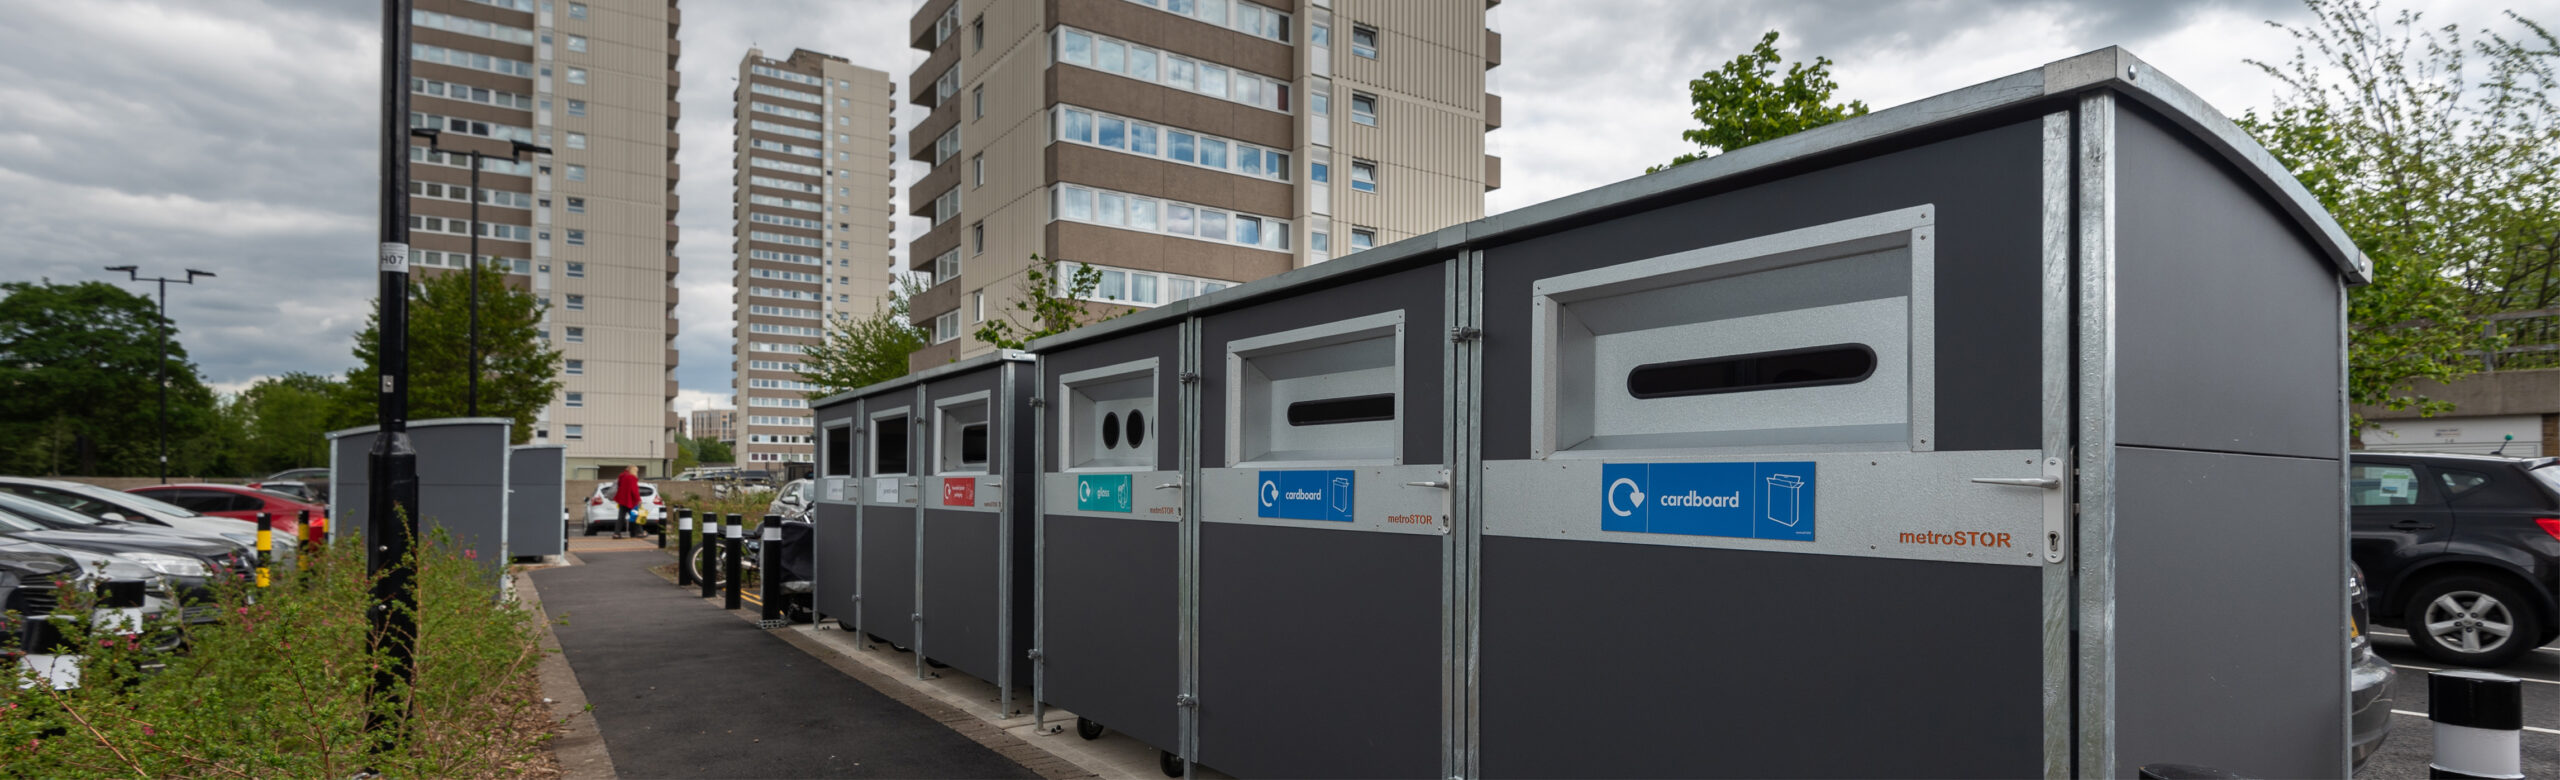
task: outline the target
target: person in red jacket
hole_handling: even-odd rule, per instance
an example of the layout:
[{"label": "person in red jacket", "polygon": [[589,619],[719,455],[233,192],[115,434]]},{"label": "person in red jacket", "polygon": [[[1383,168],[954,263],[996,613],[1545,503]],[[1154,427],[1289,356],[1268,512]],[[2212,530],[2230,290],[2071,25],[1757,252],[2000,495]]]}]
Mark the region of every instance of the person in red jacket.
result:
[{"label": "person in red jacket", "polygon": [[619,517],[622,521],[616,528],[615,539],[623,538],[626,528],[634,536],[639,535],[635,521],[636,513],[640,511],[642,498],[640,492],[636,467],[627,467],[617,479],[614,500],[619,508]]}]

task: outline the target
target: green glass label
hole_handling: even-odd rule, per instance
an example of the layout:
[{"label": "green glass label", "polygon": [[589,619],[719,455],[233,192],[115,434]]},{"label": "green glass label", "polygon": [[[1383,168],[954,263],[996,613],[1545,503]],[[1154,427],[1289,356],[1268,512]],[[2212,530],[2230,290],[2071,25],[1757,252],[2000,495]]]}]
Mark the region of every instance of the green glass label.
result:
[{"label": "green glass label", "polygon": [[1111,475],[1079,475],[1077,482],[1077,511],[1117,512],[1128,513],[1133,511],[1132,476],[1125,474]]}]

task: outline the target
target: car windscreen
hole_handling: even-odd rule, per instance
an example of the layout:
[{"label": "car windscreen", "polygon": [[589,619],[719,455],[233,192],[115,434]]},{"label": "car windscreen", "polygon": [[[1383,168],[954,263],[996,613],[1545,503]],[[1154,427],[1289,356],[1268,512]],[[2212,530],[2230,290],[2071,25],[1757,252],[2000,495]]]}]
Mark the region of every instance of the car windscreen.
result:
[{"label": "car windscreen", "polygon": [[0,493],[0,508],[19,516],[41,523],[48,522],[77,527],[95,527],[104,524],[100,519],[66,508],[39,500],[16,495]]},{"label": "car windscreen", "polygon": [[181,517],[199,517],[197,512],[140,494],[115,491],[75,483],[66,489],[90,495],[103,501],[168,516]]},{"label": "car windscreen", "polygon": [[46,526],[19,516],[6,509],[0,509],[0,533],[38,531],[47,530]]}]

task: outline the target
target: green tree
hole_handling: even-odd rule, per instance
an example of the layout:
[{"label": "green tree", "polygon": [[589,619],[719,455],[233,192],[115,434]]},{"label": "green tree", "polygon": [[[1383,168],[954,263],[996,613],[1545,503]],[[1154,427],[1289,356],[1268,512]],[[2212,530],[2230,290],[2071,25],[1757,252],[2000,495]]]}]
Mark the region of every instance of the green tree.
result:
[{"label": "green tree", "polygon": [[240,411],[244,440],[242,445],[249,470],[262,474],[291,468],[321,466],[328,464],[326,433],[342,427],[340,400],[349,393],[337,378],[299,372],[261,379],[234,398],[231,405]]},{"label": "green tree", "polygon": [[700,464],[696,440],[679,432],[675,440],[678,452],[673,465],[674,472],[679,474],[696,467]]},{"label": "green tree", "polygon": [[215,424],[215,399],[189,361],[177,328],[171,327],[164,365],[157,330],[165,324],[150,298],[101,281],[56,284],[46,281],[0,283],[0,472],[106,476],[158,473],[160,369],[165,365],[169,386],[169,435],[173,466],[185,441],[205,434]]},{"label": "green tree", "polygon": [[1003,349],[1023,349],[1030,341],[1075,329],[1117,315],[1098,315],[1088,301],[1103,280],[1099,269],[1082,263],[1074,264],[1074,270],[1062,277],[1060,262],[1034,253],[1020,284],[1020,294],[1008,304],[1012,310],[1029,319],[1028,323],[1014,321],[1015,313],[987,319],[973,334],[981,341]]},{"label": "green tree", "polygon": [[1700,147],[1665,164],[1646,169],[1650,173],[1868,113],[1868,107],[1861,101],[1838,103],[1831,101],[1838,86],[1829,73],[1830,60],[1823,56],[1789,65],[1782,79],[1775,68],[1783,61],[1775,45],[1781,34],[1774,30],[1765,33],[1752,50],[1689,82],[1692,115],[1701,126],[1682,132],[1683,139]]},{"label": "green tree", "polygon": [[[558,378],[561,353],[549,346],[540,327],[541,303],[532,293],[507,285],[503,274],[486,265],[479,271],[479,326],[483,368],[479,389],[479,416],[510,419],[515,444],[530,440],[535,414],[553,399],[563,385]],[[467,271],[427,274],[409,289],[409,418],[413,420],[464,416],[468,408],[468,341],[469,293]],[[380,310],[378,300],[352,350],[360,363],[349,374],[342,403],[369,418],[380,379],[377,345]]]},{"label": "green tree", "polygon": [[[2560,300],[2552,279],[2560,220],[2560,113],[2551,97],[2560,44],[2543,26],[2509,12],[2527,34],[2519,41],[2485,29],[2467,43],[2458,27],[2424,27],[2417,12],[2402,11],[2385,23],[2379,1],[2306,0],[2316,21],[2304,26],[2281,26],[2297,41],[2293,57],[2280,63],[2248,61],[2286,86],[2268,113],[2247,113],[2240,122],[2317,197],[2374,264],[2374,282],[2349,293],[2349,400],[2358,406],[2436,414],[2451,404],[2416,392],[2418,380],[2455,381],[2480,367],[2479,351],[2498,349],[2504,339],[2483,333],[2482,317],[2498,311],[2549,307]],[[2351,422],[2357,432],[2365,426],[2360,413]]]},{"label": "green tree", "polygon": [[730,443],[712,439],[700,439],[696,440],[698,461],[707,464],[735,465],[736,458]]},{"label": "green tree", "polygon": [[[909,322],[912,299],[923,287],[912,279],[902,279],[892,286],[887,303],[866,318],[831,321],[821,344],[812,345],[803,356],[803,378],[820,388],[809,392],[810,400],[900,377],[909,372],[909,356],[927,344],[927,334]],[[705,457],[704,462],[722,462]]]}]

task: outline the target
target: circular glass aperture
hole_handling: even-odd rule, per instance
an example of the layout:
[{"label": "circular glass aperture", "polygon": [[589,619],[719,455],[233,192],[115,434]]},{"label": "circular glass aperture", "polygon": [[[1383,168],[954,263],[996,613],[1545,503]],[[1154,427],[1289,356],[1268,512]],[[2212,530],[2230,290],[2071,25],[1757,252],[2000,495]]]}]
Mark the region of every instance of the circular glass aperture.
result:
[{"label": "circular glass aperture", "polygon": [[1101,434],[1103,446],[1107,449],[1117,448],[1120,438],[1120,423],[1116,413],[1105,413],[1101,423]]},{"label": "circular glass aperture", "polygon": [[1126,434],[1128,443],[1134,448],[1142,444],[1146,434],[1146,419],[1141,411],[1133,410],[1129,413],[1126,425],[1127,429]]}]

